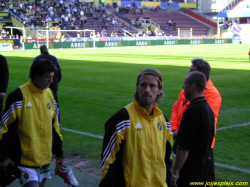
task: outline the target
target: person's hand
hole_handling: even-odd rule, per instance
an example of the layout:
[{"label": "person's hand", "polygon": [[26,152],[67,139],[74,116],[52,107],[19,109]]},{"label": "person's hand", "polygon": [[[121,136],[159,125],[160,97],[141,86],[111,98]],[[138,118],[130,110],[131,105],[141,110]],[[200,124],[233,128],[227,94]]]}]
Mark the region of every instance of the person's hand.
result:
[{"label": "person's hand", "polygon": [[15,165],[12,160],[10,160],[9,158],[7,159],[2,162],[0,162],[0,169],[1,173],[4,173],[4,175],[7,175],[7,168],[9,163],[12,163],[15,167]]},{"label": "person's hand", "polygon": [[177,183],[176,183],[179,177],[179,175],[176,175],[172,174],[171,179],[173,183],[174,186],[177,186]]},{"label": "person's hand", "polygon": [[0,97],[3,98],[6,96],[6,93],[0,92]]},{"label": "person's hand", "polygon": [[59,165],[60,167],[61,169],[64,164],[64,159],[62,158],[56,158],[56,166]]},{"label": "person's hand", "polygon": [[173,131],[173,137],[175,141],[176,139],[178,134],[178,130],[174,130],[176,131]]}]

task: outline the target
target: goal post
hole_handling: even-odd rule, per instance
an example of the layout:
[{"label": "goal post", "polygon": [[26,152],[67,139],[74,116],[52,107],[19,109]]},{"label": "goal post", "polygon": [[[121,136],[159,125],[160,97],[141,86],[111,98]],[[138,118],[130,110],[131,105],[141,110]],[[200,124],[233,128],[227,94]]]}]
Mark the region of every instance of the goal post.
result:
[{"label": "goal post", "polygon": [[86,30],[88,29],[82,30],[43,30],[37,29],[36,31],[35,29],[34,41],[38,43],[42,43],[47,45],[48,48],[80,48],[91,47],[95,48],[95,40],[96,42],[95,34],[95,30]]},{"label": "goal post", "polygon": [[192,39],[192,31],[193,31],[191,27],[190,30],[181,30],[179,27],[178,29],[178,36],[183,39],[190,38],[188,39]]}]

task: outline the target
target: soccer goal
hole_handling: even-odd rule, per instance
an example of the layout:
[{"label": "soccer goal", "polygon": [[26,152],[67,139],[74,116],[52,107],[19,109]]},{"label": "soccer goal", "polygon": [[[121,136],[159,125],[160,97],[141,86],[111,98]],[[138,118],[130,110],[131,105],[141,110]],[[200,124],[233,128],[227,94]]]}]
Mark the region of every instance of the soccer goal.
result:
[{"label": "soccer goal", "polygon": [[35,31],[35,38],[38,43],[46,43],[47,47],[50,48],[80,48],[91,47],[95,48],[95,30],[39,30],[39,29]]},{"label": "soccer goal", "polygon": [[178,30],[178,36],[183,39],[187,39],[186,38],[192,39],[192,28],[189,29],[191,30],[181,30],[179,27]]}]

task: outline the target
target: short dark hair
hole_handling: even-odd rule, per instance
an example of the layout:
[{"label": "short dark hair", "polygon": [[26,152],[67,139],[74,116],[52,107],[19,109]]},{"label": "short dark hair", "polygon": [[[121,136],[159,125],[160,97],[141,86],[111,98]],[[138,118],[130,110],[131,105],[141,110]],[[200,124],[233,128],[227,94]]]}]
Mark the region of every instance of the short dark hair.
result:
[{"label": "short dark hair", "polygon": [[48,51],[48,49],[46,45],[41,45],[40,47],[40,51],[41,53],[45,51]]},{"label": "short dark hair", "polygon": [[206,87],[207,80],[206,79],[205,75],[202,73],[198,71],[191,71],[193,72],[189,72],[187,75],[187,79],[186,81],[190,84],[194,84],[196,87],[199,93],[203,93]]},{"label": "short dark hair", "polygon": [[36,60],[35,60],[32,65],[30,69],[30,79],[36,79],[34,78],[39,77],[45,73],[56,72],[58,70],[54,64],[50,60],[41,58]]},{"label": "short dark hair", "polygon": [[198,58],[194,59],[192,59],[192,64],[196,66],[197,66],[198,70],[199,71],[204,73],[207,80],[208,81],[210,77],[210,74],[211,68],[208,62],[202,59]]},{"label": "short dark hair", "polygon": [[[162,89],[163,87],[163,82],[161,73],[157,70],[152,68],[150,68],[143,70],[138,76],[136,86],[136,87],[138,86],[141,78],[142,77],[146,75],[150,75],[156,77],[156,78],[158,82],[158,88],[161,89],[161,90],[160,94],[157,97],[155,102],[158,103],[160,103],[161,99],[165,96],[165,92]],[[139,97],[137,91],[135,91],[134,96],[134,97],[138,102]]]}]

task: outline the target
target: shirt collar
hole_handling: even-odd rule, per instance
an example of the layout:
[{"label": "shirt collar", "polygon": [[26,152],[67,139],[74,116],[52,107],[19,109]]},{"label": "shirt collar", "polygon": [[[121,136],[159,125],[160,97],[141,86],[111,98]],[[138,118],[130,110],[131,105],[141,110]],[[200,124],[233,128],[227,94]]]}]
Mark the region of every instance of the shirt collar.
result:
[{"label": "shirt collar", "polygon": [[42,54],[47,55],[49,54],[48,51],[43,51]]},{"label": "shirt collar", "polygon": [[196,102],[202,101],[206,100],[205,96],[201,96],[203,97],[198,97],[194,99],[191,103],[192,104]]},{"label": "shirt collar", "polygon": [[158,105],[154,104],[153,109],[153,113],[150,117],[149,115],[151,114],[148,114],[148,113],[144,108],[139,105],[137,100],[134,98],[133,103],[134,104],[136,109],[140,111],[141,113],[146,115],[150,118],[153,118],[159,115],[161,115],[164,113],[156,106]]},{"label": "shirt collar", "polygon": [[43,94],[46,90],[47,89],[42,89],[42,90],[38,88],[33,84],[32,80],[31,79],[28,83],[28,85],[29,85],[31,90],[33,90],[31,91],[35,93],[39,93]]}]

